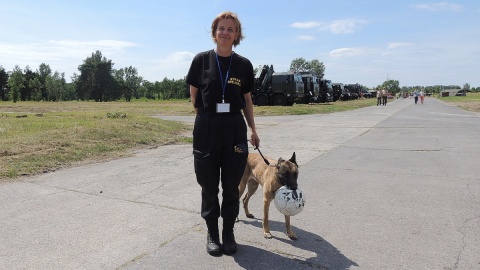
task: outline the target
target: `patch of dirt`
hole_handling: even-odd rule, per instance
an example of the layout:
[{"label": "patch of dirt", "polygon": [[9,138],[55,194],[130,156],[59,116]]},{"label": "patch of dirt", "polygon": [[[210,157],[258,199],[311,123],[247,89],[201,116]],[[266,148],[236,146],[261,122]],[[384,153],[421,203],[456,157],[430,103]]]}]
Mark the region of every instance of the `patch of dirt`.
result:
[{"label": "patch of dirt", "polygon": [[480,112],[480,102],[452,102],[451,104],[462,108],[469,111]]}]

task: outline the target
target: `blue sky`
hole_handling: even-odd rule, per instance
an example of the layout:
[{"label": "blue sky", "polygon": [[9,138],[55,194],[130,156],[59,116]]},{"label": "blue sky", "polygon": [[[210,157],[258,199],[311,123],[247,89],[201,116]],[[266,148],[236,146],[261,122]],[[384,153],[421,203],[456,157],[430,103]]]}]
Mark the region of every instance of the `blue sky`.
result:
[{"label": "blue sky", "polygon": [[246,38],[233,50],[250,59],[254,67],[265,64],[274,65],[275,71],[287,71],[293,59],[302,57],[309,61],[317,59],[325,65],[325,78],[344,83],[358,83],[373,88],[388,79],[399,80],[400,86],[431,85],[463,85],[468,82],[472,87],[480,87],[480,1],[473,0],[455,1],[408,1],[371,0],[333,1],[311,0],[290,1],[277,0],[211,1],[207,0],[145,1],[103,1],[99,0],[65,1],[48,1],[0,0],[1,13],[0,22],[0,65],[10,72],[17,64],[23,69],[27,66],[36,71],[41,63],[48,64],[53,71],[64,72],[68,81],[84,60],[97,50],[113,62],[115,69],[131,66],[135,67],[143,78],[152,82],[167,79],[181,79],[186,75],[192,58],[196,53],[214,48],[209,32],[213,18],[222,11],[230,10],[238,13]]}]

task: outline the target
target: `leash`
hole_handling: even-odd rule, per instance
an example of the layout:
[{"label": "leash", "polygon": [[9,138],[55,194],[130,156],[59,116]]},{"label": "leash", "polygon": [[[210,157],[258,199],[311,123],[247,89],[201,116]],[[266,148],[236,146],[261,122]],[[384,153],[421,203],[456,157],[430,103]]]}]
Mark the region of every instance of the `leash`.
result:
[{"label": "leash", "polygon": [[[255,147],[254,150],[257,150],[263,159],[264,161],[267,165],[272,167],[276,167],[275,165],[271,165],[269,161],[265,158],[258,147]],[[285,181],[281,181],[283,180],[282,178],[277,176],[276,181],[277,181],[283,186],[287,185],[286,184]]]},{"label": "leash", "polygon": [[257,150],[263,159],[266,164],[270,166],[270,162],[265,158],[258,147],[255,147],[254,150]]}]

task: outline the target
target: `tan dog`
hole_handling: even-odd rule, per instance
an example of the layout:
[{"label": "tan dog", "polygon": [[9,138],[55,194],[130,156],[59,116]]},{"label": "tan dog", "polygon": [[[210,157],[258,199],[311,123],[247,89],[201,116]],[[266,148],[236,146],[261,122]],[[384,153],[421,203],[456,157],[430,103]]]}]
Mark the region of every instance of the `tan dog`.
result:
[{"label": "tan dog", "polygon": [[[295,190],[297,188],[298,168],[295,153],[293,153],[292,157],[287,161],[280,158],[276,161],[268,158],[267,159],[271,165],[267,165],[262,156],[258,154],[249,154],[247,164],[241,181],[239,185],[239,192],[241,198],[247,186],[247,191],[242,201],[245,213],[248,218],[253,218],[254,216],[248,211],[248,203],[250,198],[255,192],[260,184],[263,189],[263,229],[265,238],[272,238],[269,228],[269,206],[275,196],[275,192],[281,187],[285,185],[291,189]],[[290,220],[290,216],[285,216],[286,233],[291,240],[296,240],[297,238],[291,227]]]}]

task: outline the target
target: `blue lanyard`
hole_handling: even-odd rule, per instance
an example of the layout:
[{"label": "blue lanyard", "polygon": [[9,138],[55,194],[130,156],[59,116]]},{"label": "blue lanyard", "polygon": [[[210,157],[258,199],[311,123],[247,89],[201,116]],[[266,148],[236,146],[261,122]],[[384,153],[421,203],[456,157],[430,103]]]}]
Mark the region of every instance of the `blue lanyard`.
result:
[{"label": "blue lanyard", "polygon": [[216,59],[220,75],[220,77],[222,88],[222,103],[225,103],[224,100],[225,91],[229,75],[231,65],[234,52],[232,50],[232,53],[230,57],[230,61],[228,69],[226,74],[225,81],[223,81],[223,76],[221,68],[219,62],[218,55],[215,51],[216,55]]}]

